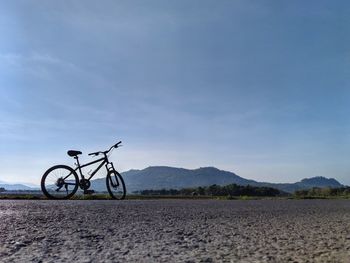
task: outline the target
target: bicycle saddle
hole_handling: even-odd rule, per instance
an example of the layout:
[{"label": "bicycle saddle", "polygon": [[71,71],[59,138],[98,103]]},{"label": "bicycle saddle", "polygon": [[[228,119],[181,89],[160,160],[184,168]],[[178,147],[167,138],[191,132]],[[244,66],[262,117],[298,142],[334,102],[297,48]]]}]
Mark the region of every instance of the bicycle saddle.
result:
[{"label": "bicycle saddle", "polygon": [[73,150],[69,150],[67,153],[69,156],[74,157],[81,154],[83,153],[80,151]]}]

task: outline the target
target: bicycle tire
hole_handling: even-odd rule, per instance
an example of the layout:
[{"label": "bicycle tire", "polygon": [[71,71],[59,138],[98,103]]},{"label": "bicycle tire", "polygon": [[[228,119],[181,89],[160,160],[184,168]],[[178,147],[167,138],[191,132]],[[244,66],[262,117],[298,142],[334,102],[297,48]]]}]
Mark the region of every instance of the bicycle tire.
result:
[{"label": "bicycle tire", "polygon": [[[77,173],[70,167],[66,165],[57,165],[50,168],[46,171],[42,177],[41,182],[41,187],[42,191],[47,198],[50,199],[68,199],[72,197],[76,192],[78,189],[79,183],[79,179]],[[47,182],[48,181],[48,177],[52,175],[56,178],[58,176],[53,175],[55,171],[57,172],[60,170],[61,177],[57,179],[57,183],[59,179],[63,179],[62,183],[65,187],[66,191],[66,194],[62,193],[65,192],[62,190],[61,192],[57,191],[58,187],[56,183],[56,182]],[[75,181],[74,186],[74,187],[68,194],[68,184],[73,185],[72,179],[73,180]],[[62,178],[67,177],[65,176],[71,177],[67,182]],[[62,185],[59,190],[63,187]],[[48,183],[47,185],[46,182]]]},{"label": "bicycle tire", "polygon": [[106,183],[107,189],[112,199],[121,200],[125,199],[126,193],[126,189],[124,181],[121,175],[115,170],[111,171],[109,171],[106,177]]}]

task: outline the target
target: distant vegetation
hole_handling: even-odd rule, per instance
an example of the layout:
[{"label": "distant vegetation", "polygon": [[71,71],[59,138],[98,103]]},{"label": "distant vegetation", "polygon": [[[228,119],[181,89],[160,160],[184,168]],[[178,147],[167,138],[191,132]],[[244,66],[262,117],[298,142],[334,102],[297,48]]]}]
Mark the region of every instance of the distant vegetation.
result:
[{"label": "distant vegetation", "polygon": [[295,191],[294,196],[297,198],[330,198],[335,197],[350,198],[350,187],[346,186],[347,187],[331,188],[320,188],[316,187],[306,190],[301,190]]},{"label": "distant vegetation", "polygon": [[176,196],[176,195],[189,196],[197,195],[204,196],[242,196],[273,197],[280,196],[284,194],[284,193],[275,188],[267,187],[257,187],[248,185],[244,186],[235,184],[230,184],[225,186],[213,185],[205,187],[185,188],[178,190],[174,189],[150,190],[143,190],[138,192],[142,195],[158,195],[163,196],[167,195]]},{"label": "distant vegetation", "polygon": [[[192,198],[197,199],[210,199],[214,198],[225,199],[249,200],[253,198],[276,197],[282,197],[300,199],[324,199],[343,198],[350,199],[350,187],[346,186],[337,188],[326,187],[326,188],[315,187],[307,190],[296,190],[293,195],[270,187],[260,187],[247,185],[245,186],[234,184],[230,184],[225,186],[213,185],[205,187],[200,187],[184,188],[179,190],[175,189],[149,190],[134,191],[127,196],[127,199],[165,199],[169,198],[184,199]],[[6,191],[4,188],[0,187],[0,199],[45,199],[40,191]],[[90,195],[84,195],[80,194],[71,199],[87,200],[92,199],[110,199],[108,194],[101,192],[96,192],[96,194]]]}]

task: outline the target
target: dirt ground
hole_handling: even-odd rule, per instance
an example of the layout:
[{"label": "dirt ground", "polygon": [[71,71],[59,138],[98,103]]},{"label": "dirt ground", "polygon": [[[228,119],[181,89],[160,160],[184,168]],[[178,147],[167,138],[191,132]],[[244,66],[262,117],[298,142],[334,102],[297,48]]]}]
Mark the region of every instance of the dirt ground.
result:
[{"label": "dirt ground", "polygon": [[86,200],[51,201],[39,200],[0,200],[0,262],[279,262],[350,262],[350,200],[270,200],[248,201],[184,200],[144,200],[140,201]]}]

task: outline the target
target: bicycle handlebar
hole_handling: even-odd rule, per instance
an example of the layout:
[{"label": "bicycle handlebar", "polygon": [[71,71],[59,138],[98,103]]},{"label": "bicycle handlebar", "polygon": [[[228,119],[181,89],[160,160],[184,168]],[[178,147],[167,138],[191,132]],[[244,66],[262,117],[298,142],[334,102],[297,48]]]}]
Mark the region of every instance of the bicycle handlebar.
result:
[{"label": "bicycle handlebar", "polygon": [[122,142],[123,141],[120,141],[113,146],[113,147],[118,148],[119,146]]},{"label": "bicycle handlebar", "polygon": [[100,154],[106,154],[112,150],[113,148],[117,148],[121,146],[120,143],[121,145],[122,141],[120,141],[111,147],[110,148],[110,149],[103,152],[101,151],[90,153],[88,154],[89,156],[94,155],[96,156]]}]

